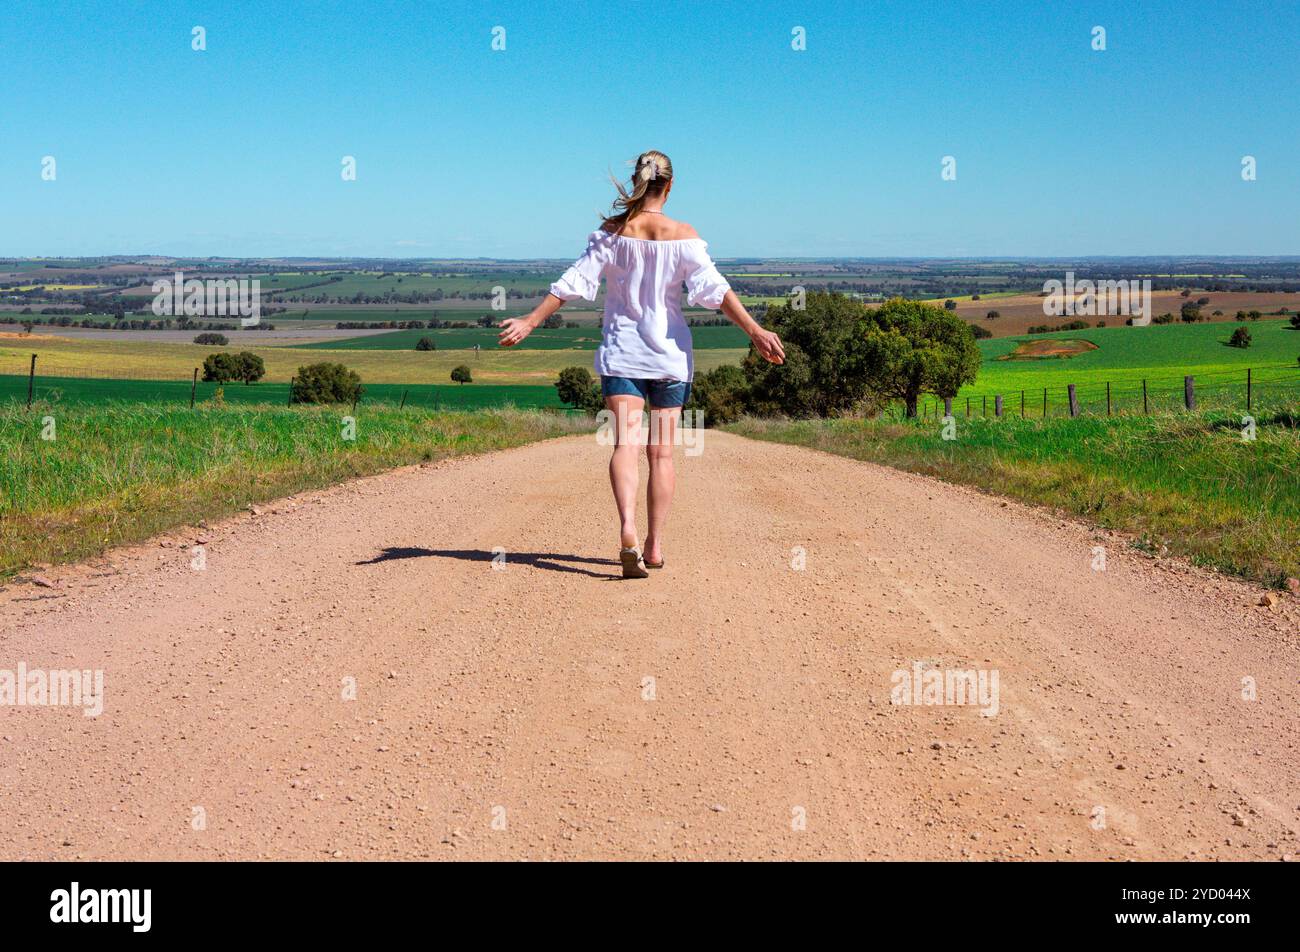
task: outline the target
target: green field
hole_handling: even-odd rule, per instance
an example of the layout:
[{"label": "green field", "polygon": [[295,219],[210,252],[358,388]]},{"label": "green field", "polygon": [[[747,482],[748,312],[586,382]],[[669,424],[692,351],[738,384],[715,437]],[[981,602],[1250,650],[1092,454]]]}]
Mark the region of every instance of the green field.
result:
[{"label": "green field", "polygon": [[[1300,400],[1300,333],[1281,320],[1263,320],[1255,322],[1152,325],[1147,327],[1115,327],[984,340],[978,343],[984,359],[976,382],[960,392],[953,409],[964,408],[966,399],[981,402],[1002,393],[1008,409],[1019,413],[1020,391],[1025,390],[1028,413],[1041,413],[1043,388],[1049,390],[1049,412],[1064,412],[1068,384],[1075,383],[1080,402],[1092,410],[1105,408],[1107,382],[1111,384],[1112,405],[1115,410],[1142,410],[1142,381],[1147,380],[1148,400],[1153,408],[1181,406],[1184,375],[1194,375],[1198,397],[1233,399],[1244,404],[1247,368],[1252,369],[1253,397]],[[1024,341],[1083,339],[1096,344],[1098,348],[1071,357],[1030,360],[1001,360]],[[1226,346],[1229,335],[1241,325],[1252,334],[1253,346],[1243,349]]]},{"label": "green field", "polygon": [[[138,541],[174,527],[225,515],[251,504],[406,464],[504,448],[591,428],[591,420],[559,414],[517,411],[441,412],[373,406],[357,411],[355,440],[344,439],[340,408],[310,407],[167,407],[116,404],[102,407],[39,404],[31,410],[0,404],[0,579],[30,565],[83,558],[115,545]],[[53,419],[52,439],[43,439],[48,417]]]},{"label": "green field", "polygon": [[[379,404],[440,409],[480,409],[509,406],[521,408],[561,408],[554,386],[474,384],[418,385],[373,383],[365,385],[361,405],[368,407]],[[102,404],[111,401],[189,406],[192,383],[182,380],[157,380],[42,376],[37,379],[33,388],[35,399],[58,405]],[[230,383],[220,387],[213,383],[200,381],[193,387],[196,405],[214,403],[216,391],[221,390],[221,403],[244,405],[286,405],[289,398],[289,383],[261,382],[250,385]],[[26,402],[28,390],[28,378],[15,375],[0,375],[0,405]]]}]

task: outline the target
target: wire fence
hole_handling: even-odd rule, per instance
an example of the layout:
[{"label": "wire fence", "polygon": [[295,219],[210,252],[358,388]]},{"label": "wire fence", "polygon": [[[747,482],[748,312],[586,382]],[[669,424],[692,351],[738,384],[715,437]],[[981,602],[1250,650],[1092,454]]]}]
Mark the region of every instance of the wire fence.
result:
[{"label": "wire fence", "polygon": [[1300,365],[1269,365],[1225,371],[1096,381],[1077,384],[1057,383],[1042,387],[981,391],[964,391],[950,401],[927,397],[917,408],[921,418],[942,417],[950,413],[955,417],[1010,417],[1033,418],[1108,415],[1133,415],[1202,410],[1240,411],[1294,407],[1300,400]]}]

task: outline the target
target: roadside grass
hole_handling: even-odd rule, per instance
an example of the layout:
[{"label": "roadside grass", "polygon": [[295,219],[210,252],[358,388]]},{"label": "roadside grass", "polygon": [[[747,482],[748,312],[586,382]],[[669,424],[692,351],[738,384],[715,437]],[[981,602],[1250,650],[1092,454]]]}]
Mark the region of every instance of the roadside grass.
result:
[{"label": "roadside grass", "polygon": [[808,421],[743,420],[726,429],[744,436],[807,447],[961,483],[1081,517],[1096,525],[1130,534],[1140,548],[1158,550],[1162,546],[1197,563],[1275,587],[1300,574],[1300,415],[1280,409],[1256,411],[1256,440],[1243,442],[1239,417],[1234,414],[1167,414],[1113,418],[957,419],[955,440],[943,440],[941,422],[845,419]]},{"label": "roadside grass", "polygon": [[[100,407],[37,405],[30,409],[0,405],[0,580],[33,565],[76,560],[180,526],[227,515],[251,504],[408,464],[506,448],[589,429],[590,419],[508,409],[471,412],[430,412],[417,409],[358,408],[355,441],[344,440],[343,407],[204,407],[194,410],[122,403]],[[54,418],[54,440],[41,439],[46,417]]]}]

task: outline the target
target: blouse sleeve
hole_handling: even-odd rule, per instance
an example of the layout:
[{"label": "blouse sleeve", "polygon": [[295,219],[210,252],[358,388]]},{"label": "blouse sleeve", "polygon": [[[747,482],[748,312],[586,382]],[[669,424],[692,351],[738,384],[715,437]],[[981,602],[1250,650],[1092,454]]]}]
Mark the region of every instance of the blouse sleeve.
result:
[{"label": "blouse sleeve", "polygon": [[604,270],[610,259],[610,249],[609,234],[603,231],[596,231],[589,236],[587,248],[583,256],[567,269],[561,277],[549,287],[550,293],[565,301],[582,298],[588,301],[595,301]]},{"label": "blouse sleeve", "polygon": [[717,269],[707,252],[705,241],[690,242],[690,249],[686,256],[686,270],[685,281],[687,292],[688,305],[718,309],[731,286]]}]

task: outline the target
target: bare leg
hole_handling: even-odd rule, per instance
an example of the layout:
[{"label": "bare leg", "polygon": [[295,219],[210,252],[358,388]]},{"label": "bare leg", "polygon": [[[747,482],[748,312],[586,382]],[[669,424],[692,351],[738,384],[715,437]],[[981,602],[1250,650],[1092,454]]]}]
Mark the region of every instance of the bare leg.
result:
[{"label": "bare leg", "polygon": [[644,402],[640,397],[619,395],[607,397],[605,402],[606,408],[615,414],[615,427],[616,445],[609,463],[609,475],[619,517],[621,546],[625,548],[635,547],[637,539],[636,512],[639,479],[638,463],[640,432]]},{"label": "bare leg", "polygon": [[661,409],[652,407],[650,435],[646,449],[649,465],[649,477],[647,497],[648,515],[648,532],[642,554],[646,561],[657,563],[663,561],[662,539],[675,487],[675,472],[673,458],[673,448],[681,411],[680,407]]}]

